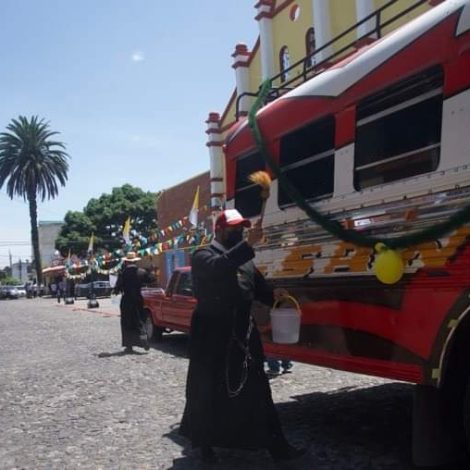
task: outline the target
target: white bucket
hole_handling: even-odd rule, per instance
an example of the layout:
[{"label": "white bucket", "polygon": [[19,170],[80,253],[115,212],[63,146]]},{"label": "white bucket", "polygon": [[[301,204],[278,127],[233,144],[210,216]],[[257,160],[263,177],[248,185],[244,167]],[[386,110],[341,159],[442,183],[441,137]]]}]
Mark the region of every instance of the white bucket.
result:
[{"label": "white bucket", "polygon": [[296,308],[275,308],[277,301],[270,313],[271,318],[272,338],[273,342],[281,344],[293,344],[299,342],[299,337],[301,321],[301,313],[300,308],[296,300],[290,297],[288,298],[296,304]]}]

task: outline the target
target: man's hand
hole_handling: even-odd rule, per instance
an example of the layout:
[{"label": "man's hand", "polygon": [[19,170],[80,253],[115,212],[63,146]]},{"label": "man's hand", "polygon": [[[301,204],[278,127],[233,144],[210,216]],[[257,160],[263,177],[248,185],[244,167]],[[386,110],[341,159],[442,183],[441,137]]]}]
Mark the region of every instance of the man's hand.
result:
[{"label": "man's hand", "polygon": [[280,302],[287,299],[289,296],[289,292],[284,288],[276,288],[273,290],[273,294],[275,301],[279,301]]},{"label": "man's hand", "polygon": [[250,246],[253,246],[261,242],[264,238],[264,233],[262,228],[260,224],[255,224],[252,228],[248,230],[246,241]]}]

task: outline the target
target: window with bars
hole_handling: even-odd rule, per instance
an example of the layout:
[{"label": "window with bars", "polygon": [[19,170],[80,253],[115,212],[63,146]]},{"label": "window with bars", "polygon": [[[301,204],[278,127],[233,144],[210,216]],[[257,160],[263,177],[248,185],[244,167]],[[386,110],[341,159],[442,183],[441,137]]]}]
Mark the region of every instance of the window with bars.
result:
[{"label": "window with bars", "polygon": [[443,95],[443,72],[441,67],[433,67],[369,97],[358,104],[357,111],[354,174],[354,186],[358,190],[411,177],[436,170],[439,162],[440,152]]}]

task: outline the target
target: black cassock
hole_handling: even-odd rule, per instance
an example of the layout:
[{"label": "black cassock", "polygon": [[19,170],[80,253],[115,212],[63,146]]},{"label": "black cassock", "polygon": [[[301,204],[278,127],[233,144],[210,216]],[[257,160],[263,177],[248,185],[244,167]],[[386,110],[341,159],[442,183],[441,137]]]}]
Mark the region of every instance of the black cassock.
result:
[{"label": "black cassock", "polygon": [[264,355],[259,333],[254,324],[248,343],[250,357],[246,382],[238,395],[231,397],[229,391],[236,391],[243,378],[243,362],[246,356],[241,346],[245,341],[250,319],[251,302],[255,299],[269,305],[273,302],[272,290],[252,262],[255,253],[246,242],[241,242],[228,251],[220,244],[214,241],[210,246],[195,251],[192,258],[192,272],[195,296],[198,302],[192,318],[190,335],[189,362],[186,390],[186,405],[181,425],[180,432],[191,440],[194,447],[209,446],[246,449],[269,448],[286,444],[272,399],[269,382],[264,371]]},{"label": "black cassock", "polygon": [[120,304],[121,320],[122,346],[127,347],[137,346],[142,347],[147,347],[148,343],[143,314],[143,298],[141,294],[141,288],[144,283],[148,283],[152,281],[151,277],[144,269],[138,268],[134,265],[130,265],[125,267],[119,276],[114,289],[116,293],[123,292]]}]

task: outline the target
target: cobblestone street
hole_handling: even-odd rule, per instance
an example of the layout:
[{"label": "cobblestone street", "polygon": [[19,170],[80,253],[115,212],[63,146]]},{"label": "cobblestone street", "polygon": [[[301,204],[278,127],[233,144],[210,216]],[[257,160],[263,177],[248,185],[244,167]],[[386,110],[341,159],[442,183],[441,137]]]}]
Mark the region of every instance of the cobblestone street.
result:
[{"label": "cobblestone street", "polygon": [[[0,302],[0,469],[186,469],[203,468],[201,464],[177,431],[184,404],[187,336],[180,334],[167,335],[147,353],[121,355],[118,307],[108,299],[100,299],[100,309],[86,311],[86,301],[80,300],[73,305],[58,305],[52,298]],[[296,445],[309,447],[309,452],[303,459],[284,468],[315,469],[412,469],[410,445],[412,386],[364,376],[358,376],[296,363],[292,373],[271,380],[273,395],[288,437]],[[236,469],[278,468],[265,452],[238,452],[220,451],[222,462],[211,468]]]}]

